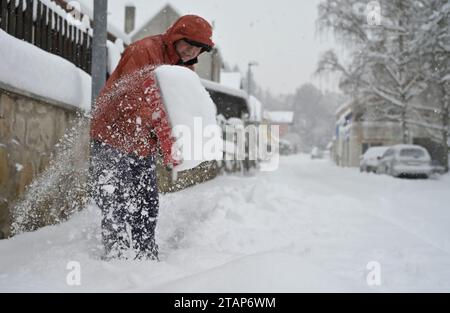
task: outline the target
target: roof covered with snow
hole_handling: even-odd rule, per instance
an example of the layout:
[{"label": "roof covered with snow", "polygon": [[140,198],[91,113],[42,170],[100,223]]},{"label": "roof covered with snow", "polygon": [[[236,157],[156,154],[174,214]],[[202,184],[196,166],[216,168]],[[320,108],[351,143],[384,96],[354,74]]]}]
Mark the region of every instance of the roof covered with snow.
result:
[{"label": "roof covered with snow", "polygon": [[[125,43],[129,43],[133,35],[137,32],[157,15],[161,11],[168,5],[176,12],[177,12],[181,15],[188,14],[194,14],[205,15],[201,12],[197,12],[193,10],[189,1],[178,1],[175,7],[173,1],[161,0],[134,0],[130,1],[116,0],[108,0],[108,27],[111,33],[124,40]],[[136,6],[135,26],[135,30],[129,34],[125,34],[124,28],[125,22],[125,7],[132,5]],[[91,15],[93,11],[93,0],[77,0],[81,5],[83,13]]]},{"label": "roof covered with snow", "polygon": [[353,102],[353,100],[344,103],[337,108],[335,112],[335,115],[339,117],[342,113],[342,112],[346,111],[351,110],[351,106]]}]

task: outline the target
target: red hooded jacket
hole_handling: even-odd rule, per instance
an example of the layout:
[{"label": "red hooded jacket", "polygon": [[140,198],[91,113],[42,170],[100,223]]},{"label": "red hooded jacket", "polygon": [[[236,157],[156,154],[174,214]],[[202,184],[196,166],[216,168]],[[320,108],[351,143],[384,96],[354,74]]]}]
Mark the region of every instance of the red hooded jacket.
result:
[{"label": "red hooded jacket", "polygon": [[[104,86],[97,100],[96,107],[92,115],[90,134],[91,138],[105,143],[127,154],[134,154],[145,157],[156,152],[158,142],[162,153],[165,164],[177,164],[172,155],[172,149],[173,139],[171,135],[171,127],[153,71],[157,66],[165,64],[172,65],[182,65],[193,69],[192,65],[183,64],[174,47],[174,43],[181,39],[187,39],[207,46],[203,51],[213,47],[211,25],[202,18],[194,15],[186,15],[179,19],[167,30],[165,34],[147,37],[130,45],[124,52],[118,65]],[[194,59],[190,64],[195,63]]]}]

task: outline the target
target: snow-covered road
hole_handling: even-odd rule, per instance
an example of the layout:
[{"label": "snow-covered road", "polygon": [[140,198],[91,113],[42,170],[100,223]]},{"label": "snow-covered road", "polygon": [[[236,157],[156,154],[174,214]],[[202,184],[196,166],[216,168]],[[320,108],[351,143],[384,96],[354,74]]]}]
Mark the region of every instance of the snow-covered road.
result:
[{"label": "snow-covered road", "polygon": [[[141,262],[125,261],[105,262],[100,259],[101,248],[98,210],[92,205],[64,224],[21,235],[9,240],[0,241],[0,291],[73,291],[224,292],[285,292],[348,291],[376,292],[391,291],[450,291],[450,175],[426,180],[408,180],[360,173],[355,169],[338,168],[326,160],[312,161],[306,156],[298,155],[282,158],[279,171],[259,173],[252,177],[225,176],[181,192],[162,196],[158,229],[161,262]],[[79,262],[81,273],[81,286],[69,286],[66,281],[69,261]],[[379,265],[381,286],[368,286],[366,278],[372,271],[366,268],[369,263]]]}]

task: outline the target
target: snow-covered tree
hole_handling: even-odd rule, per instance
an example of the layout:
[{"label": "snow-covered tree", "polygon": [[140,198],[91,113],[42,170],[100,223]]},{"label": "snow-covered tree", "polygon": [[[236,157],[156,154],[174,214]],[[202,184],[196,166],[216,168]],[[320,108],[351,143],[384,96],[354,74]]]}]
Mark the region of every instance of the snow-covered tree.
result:
[{"label": "snow-covered tree", "polygon": [[[349,65],[342,65],[334,51],[326,51],[320,61],[316,72],[321,73],[329,71],[342,73],[340,87],[345,93],[366,106],[364,110],[376,116],[365,116],[366,119],[381,119],[398,121],[402,127],[403,142],[407,143],[412,139],[409,132],[409,127],[420,127],[426,129],[434,139],[445,127],[442,122],[449,119],[437,118],[435,113],[438,108],[432,102],[424,103],[417,103],[417,98],[430,87],[430,70],[425,70],[423,53],[419,53],[420,49],[424,49],[424,38],[435,38],[436,45],[440,42],[440,49],[445,51],[447,47],[444,40],[448,30],[448,15],[445,14],[447,1],[392,0],[388,1],[324,0],[319,6],[318,26],[321,31],[331,30],[339,41],[344,44],[350,56]],[[427,30],[434,33],[432,37],[426,34]],[[443,135],[439,135],[440,141],[444,144]],[[427,27],[423,27],[427,20],[431,24]],[[440,70],[448,72],[448,67]]]},{"label": "snow-covered tree", "polygon": [[[417,32],[413,48],[421,60],[422,70],[425,74],[428,83],[431,87],[426,96],[433,95],[438,103],[437,109],[433,112],[442,123],[439,127],[435,128],[435,134],[437,131],[437,136],[442,142],[445,150],[448,150],[449,125],[450,81],[450,1],[446,0],[429,0],[423,3],[422,17],[423,23]],[[448,167],[448,155],[445,153],[444,165]]]}]

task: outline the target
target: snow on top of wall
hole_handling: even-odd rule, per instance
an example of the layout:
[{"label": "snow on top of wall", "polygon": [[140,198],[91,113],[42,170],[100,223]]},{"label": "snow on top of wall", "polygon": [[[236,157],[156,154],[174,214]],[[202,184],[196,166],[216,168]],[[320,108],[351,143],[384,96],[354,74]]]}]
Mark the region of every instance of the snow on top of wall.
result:
[{"label": "snow on top of wall", "polygon": [[13,37],[0,29],[0,54],[2,58],[0,65],[0,82],[15,88],[34,94],[80,108],[86,111],[90,111],[91,101],[91,77],[86,73],[68,61],[58,56],[49,53],[33,45]]},{"label": "snow on top of wall", "polygon": [[[223,155],[223,148],[207,155],[202,151],[209,151],[206,145],[208,141],[211,141],[212,136],[208,136],[205,132],[213,128],[217,130],[218,138],[214,137],[217,142],[217,146],[223,147],[221,136],[221,130],[216,121],[216,107],[205,88],[203,87],[197,74],[191,70],[180,66],[163,65],[157,68],[155,72],[172,128],[172,135],[178,139],[175,146],[182,154],[183,163],[174,169],[180,171],[193,168],[205,161],[220,159]],[[189,139],[185,131],[191,133]],[[183,137],[179,138],[181,129]]]},{"label": "snow on top of wall", "polygon": [[290,111],[264,111],[264,118],[273,123],[288,124],[293,122],[294,112]]},{"label": "snow on top of wall", "polygon": [[226,125],[237,126],[243,126],[244,124],[243,120],[239,118],[233,117],[230,118],[226,120]]},{"label": "snow on top of wall", "polygon": [[247,94],[244,90],[233,88],[223,85],[219,83],[213,82],[205,79],[201,79],[201,81],[204,87],[210,90],[219,92],[223,93],[242,98],[246,100],[248,99],[248,95]]}]

